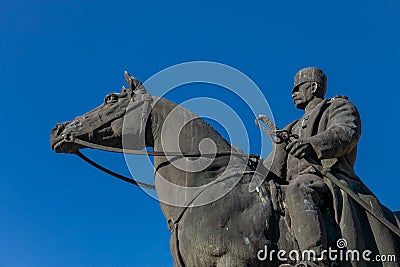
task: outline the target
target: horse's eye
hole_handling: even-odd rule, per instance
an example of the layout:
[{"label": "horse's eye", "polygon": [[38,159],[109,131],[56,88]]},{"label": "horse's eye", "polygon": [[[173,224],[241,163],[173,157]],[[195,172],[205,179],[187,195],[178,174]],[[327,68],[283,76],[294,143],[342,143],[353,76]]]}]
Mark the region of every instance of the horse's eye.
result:
[{"label": "horse's eye", "polygon": [[108,95],[105,100],[106,104],[113,103],[118,101],[118,97],[114,94],[110,95]]}]

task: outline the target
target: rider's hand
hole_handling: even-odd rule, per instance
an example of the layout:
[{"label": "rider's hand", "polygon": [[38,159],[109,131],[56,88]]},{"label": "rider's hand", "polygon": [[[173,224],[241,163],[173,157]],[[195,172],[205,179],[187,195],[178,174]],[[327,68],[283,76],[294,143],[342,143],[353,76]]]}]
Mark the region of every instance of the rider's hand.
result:
[{"label": "rider's hand", "polygon": [[294,140],[286,146],[285,150],[293,156],[300,159],[301,158],[306,158],[312,155],[314,151],[313,148],[309,142],[305,140]]}]

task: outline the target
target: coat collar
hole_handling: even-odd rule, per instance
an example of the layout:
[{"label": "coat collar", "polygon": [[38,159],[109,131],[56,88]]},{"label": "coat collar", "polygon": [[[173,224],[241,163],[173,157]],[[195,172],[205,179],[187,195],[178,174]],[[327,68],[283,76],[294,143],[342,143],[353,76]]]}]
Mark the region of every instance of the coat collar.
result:
[{"label": "coat collar", "polygon": [[316,98],[312,100],[307,106],[305,110],[305,114],[312,112],[313,109],[319,104],[323,101],[325,100],[320,98]]},{"label": "coat collar", "polygon": [[307,119],[307,121],[305,122],[307,126],[304,130],[302,138],[307,138],[317,134],[319,125],[320,123],[318,120],[321,118],[322,114],[326,109],[328,103],[329,104],[330,103],[330,99],[325,99],[321,101],[320,101],[316,104],[312,110],[310,110]]}]

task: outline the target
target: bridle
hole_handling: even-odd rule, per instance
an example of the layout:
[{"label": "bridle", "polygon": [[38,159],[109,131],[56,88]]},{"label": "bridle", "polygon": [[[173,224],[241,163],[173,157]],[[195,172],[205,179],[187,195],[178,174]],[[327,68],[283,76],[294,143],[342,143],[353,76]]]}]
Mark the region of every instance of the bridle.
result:
[{"label": "bridle", "polygon": [[[203,153],[203,154],[196,152],[181,152],[159,151],[148,151],[129,149],[106,146],[83,140],[71,135],[64,136],[64,141],[76,144],[84,147],[110,152],[128,154],[148,156],[170,156],[179,158],[180,157],[203,157],[214,158],[226,156],[236,156],[258,160],[261,156],[254,154],[245,154],[233,151],[224,151],[216,153]],[[73,153],[89,164],[98,169],[118,179],[140,187],[154,190],[156,189],[154,185],[149,184],[137,181],[135,178],[129,178],[121,174],[115,172],[95,162],[78,150]],[[141,99],[143,102],[143,108],[140,117],[140,134],[144,135],[147,120],[151,107],[152,97],[145,90],[141,95]],[[126,113],[133,109],[129,108]],[[117,116],[118,118],[122,116]]]},{"label": "bridle", "polygon": [[[124,149],[106,146],[101,145],[86,141],[70,136],[68,142],[74,143],[85,147],[109,152],[128,154],[136,155],[149,156],[162,156],[185,157],[210,157],[237,156],[255,159],[258,160],[260,156],[253,154],[244,154],[236,152],[226,151],[213,154],[203,154],[195,152],[188,152],[184,153],[178,152],[151,151],[136,150],[130,149]],[[78,150],[74,154],[89,164],[98,169],[116,178],[134,185],[139,187],[151,189],[155,190],[155,186],[153,185],[137,181],[137,179],[133,178],[129,178],[123,175],[110,170],[92,160]]]}]

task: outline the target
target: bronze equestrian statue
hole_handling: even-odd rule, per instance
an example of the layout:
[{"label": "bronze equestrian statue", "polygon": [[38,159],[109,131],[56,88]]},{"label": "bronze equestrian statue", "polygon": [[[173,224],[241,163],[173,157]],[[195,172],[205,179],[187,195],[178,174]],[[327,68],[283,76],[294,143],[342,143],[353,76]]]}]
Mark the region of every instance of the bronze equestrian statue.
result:
[{"label": "bronze equestrian statue", "polygon": [[[274,150],[262,165],[262,160],[243,154],[226,141],[208,124],[196,115],[168,100],[150,95],[139,81],[125,72],[125,77],[130,89],[123,88],[122,92],[107,95],[99,107],[69,122],[58,124],[51,132],[50,144],[56,153],[80,154],[80,149],[91,148],[117,152],[137,151],[149,146],[154,149],[155,184],[161,207],[172,235],[170,244],[175,266],[215,266],[219,267],[242,266],[351,266],[399,266],[399,250],[400,240],[384,226],[356,203],[340,188],[313,169],[318,167],[307,163],[304,158],[313,158],[319,166],[330,170],[338,179],[372,207],[374,212],[385,218],[398,229],[400,222],[396,215],[381,204],[353,172],[357,144],[361,131],[360,117],[356,109],[344,96],[324,100],[326,89],[326,76],[320,69],[307,68],[296,74],[293,96],[296,107],[305,110],[305,116],[284,128],[299,137],[288,143],[275,144]],[[320,261],[283,259],[274,254],[264,260],[259,257],[263,249],[303,252],[314,249],[318,257],[327,248],[335,247],[341,237],[348,242],[344,249],[371,250],[373,254],[394,254],[397,261],[391,262],[340,261],[324,258]],[[199,156],[205,140],[212,142],[215,154],[211,160]],[[248,189],[254,176],[266,175],[265,181],[254,191]],[[172,133],[179,128],[179,136],[174,136],[182,154],[174,156],[172,150],[165,149],[173,146]],[[203,163],[207,161],[207,167],[197,171],[193,169],[182,169],[179,165],[190,166]]]}]

